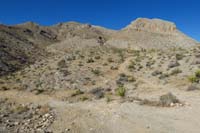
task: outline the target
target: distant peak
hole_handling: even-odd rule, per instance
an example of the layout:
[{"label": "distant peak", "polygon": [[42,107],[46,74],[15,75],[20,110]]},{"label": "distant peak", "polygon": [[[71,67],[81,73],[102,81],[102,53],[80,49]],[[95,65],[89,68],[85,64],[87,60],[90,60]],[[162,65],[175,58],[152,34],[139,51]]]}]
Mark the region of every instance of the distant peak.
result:
[{"label": "distant peak", "polygon": [[155,18],[154,19],[142,18],[138,18],[125,28],[125,29],[130,30],[134,30],[132,29],[139,31],[155,32],[158,33],[170,33],[168,34],[174,33],[177,29],[176,30],[176,25],[172,22],[159,19]]},{"label": "distant peak", "polygon": [[40,25],[36,23],[31,21],[29,21],[21,24],[16,25],[19,26],[32,27],[38,27]]}]

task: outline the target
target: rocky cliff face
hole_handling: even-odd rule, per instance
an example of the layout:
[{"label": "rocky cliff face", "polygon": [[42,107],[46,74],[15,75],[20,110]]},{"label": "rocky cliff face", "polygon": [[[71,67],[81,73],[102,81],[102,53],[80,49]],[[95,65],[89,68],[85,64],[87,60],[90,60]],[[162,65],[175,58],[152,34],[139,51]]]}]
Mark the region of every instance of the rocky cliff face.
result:
[{"label": "rocky cliff face", "polygon": [[138,18],[129,25],[120,31],[115,34],[108,42],[108,44],[122,48],[132,47],[133,48],[150,48],[163,49],[175,47],[187,48],[196,45],[197,43],[195,40],[187,36],[183,33],[177,29],[176,25],[172,22],[166,21],[160,19],[156,19]]},{"label": "rocky cliff face", "polygon": [[125,28],[125,30],[130,30],[145,31],[154,33],[171,34],[175,34],[177,31],[176,25],[175,24],[171,22],[158,19],[152,19],[142,18],[138,18]]}]

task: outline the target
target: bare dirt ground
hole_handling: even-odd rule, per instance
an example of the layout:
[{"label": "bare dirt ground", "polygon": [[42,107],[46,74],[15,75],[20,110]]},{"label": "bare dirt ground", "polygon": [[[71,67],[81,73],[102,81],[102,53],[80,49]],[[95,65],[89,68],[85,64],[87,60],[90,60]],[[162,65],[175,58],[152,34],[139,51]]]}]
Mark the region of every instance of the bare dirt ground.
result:
[{"label": "bare dirt ground", "polygon": [[8,98],[22,104],[23,103],[34,103],[42,105],[48,104],[55,112],[56,118],[50,128],[54,132],[68,132],[77,133],[81,132],[86,133],[105,133],[103,132],[118,133],[144,132],[155,133],[168,133],[170,132],[177,133],[181,132],[186,133],[190,132],[193,133],[198,133],[200,129],[200,125],[199,121],[200,117],[198,114],[200,110],[199,94],[195,92],[186,93],[177,91],[175,94],[183,101],[187,101],[187,105],[180,107],[159,107],[141,106],[134,102],[126,102],[122,103],[118,101],[114,101],[107,103],[104,99],[96,101],[89,101],[73,103],[67,103],[60,100],[56,95],[52,96],[44,95],[42,94],[37,96],[33,94],[28,92],[18,91],[10,90],[12,91],[0,92],[0,98]]}]

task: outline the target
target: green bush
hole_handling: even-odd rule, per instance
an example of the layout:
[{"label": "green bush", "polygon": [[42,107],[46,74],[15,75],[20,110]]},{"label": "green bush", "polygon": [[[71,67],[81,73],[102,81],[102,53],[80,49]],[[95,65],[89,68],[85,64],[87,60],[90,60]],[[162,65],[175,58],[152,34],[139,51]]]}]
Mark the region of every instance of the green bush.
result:
[{"label": "green bush", "polygon": [[198,70],[195,72],[195,76],[199,78],[200,78],[200,70]]},{"label": "green bush", "polygon": [[194,75],[192,75],[188,77],[188,80],[192,83],[198,82],[200,80]]},{"label": "green bush", "polygon": [[119,86],[116,91],[117,95],[118,95],[122,97],[124,97],[126,92],[126,88],[123,86]]},{"label": "green bush", "polygon": [[191,83],[198,83],[200,80],[200,70],[197,70],[194,75],[189,76],[188,79]]},{"label": "green bush", "polygon": [[101,73],[101,71],[97,69],[92,69],[91,72],[96,75],[99,76]]}]

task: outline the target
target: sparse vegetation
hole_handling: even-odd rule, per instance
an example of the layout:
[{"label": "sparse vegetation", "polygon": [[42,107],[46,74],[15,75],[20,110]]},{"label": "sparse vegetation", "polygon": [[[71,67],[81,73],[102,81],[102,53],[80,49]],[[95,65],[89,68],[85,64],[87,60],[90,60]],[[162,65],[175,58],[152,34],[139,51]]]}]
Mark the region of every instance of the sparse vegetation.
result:
[{"label": "sparse vegetation", "polygon": [[99,60],[101,57],[98,55],[99,56],[95,56],[95,59]]},{"label": "sparse vegetation", "polygon": [[80,97],[81,102],[82,101],[85,101],[89,99],[87,96],[84,96]]},{"label": "sparse vegetation", "polygon": [[[0,100],[0,128],[5,129],[12,129],[6,132],[62,132],[61,130],[67,128],[66,132],[77,132],[79,131],[98,132],[98,127],[102,127],[102,131],[109,132],[118,132],[108,127],[109,123],[103,123],[113,121],[112,113],[123,115],[123,129],[128,129],[127,132],[131,132],[126,125],[128,116],[140,115],[146,112],[147,116],[151,114],[152,108],[146,107],[135,108],[137,103],[157,107],[178,107],[182,106],[182,102],[174,95],[171,92],[160,96],[160,93],[170,91],[176,94],[186,101],[192,105],[198,105],[198,91],[187,93],[183,90],[189,91],[200,90],[200,70],[194,71],[200,68],[200,49],[192,44],[192,48],[185,44],[191,44],[192,40],[187,42],[188,38],[186,40],[180,41],[184,36],[179,37],[179,32],[173,35],[173,30],[177,31],[175,27],[168,27],[159,20],[159,25],[145,25],[146,21],[142,25],[138,24],[134,29],[128,26],[124,29],[119,31],[109,30],[96,26],[72,22],[68,23],[63,23],[50,27],[35,25],[34,24],[11,26],[0,25],[0,87],[1,97],[7,97],[11,100],[17,100],[14,103],[5,105],[6,102]],[[169,120],[172,115],[175,122],[183,113],[177,117],[176,114],[179,109],[164,109],[166,115],[158,114],[159,121],[157,121],[155,117],[148,117],[145,124],[155,118],[154,124],[164,120],[170,115]],[[54,117],[50,117],[47,113],[52,113],[50,108],[43,107],[43,105],[50,103],[59,119],[52,128],[48,122],[53,123]],[[92,123],[98,122],[98,120],[102,120],[103,125],[89,125]],[[43,104],[42,105],[23,105],[29,102]],[[130,121],[137,123],[138,118],[134,117],[130,117]],[[117,100],[112,103],[106,105],[104,101],[109,102],[112,100]],[[188,79],[191,83],[186,82],[185,75],[188,75]],[[190,110],[191,120],[198,115],[192,115]],[[46,123],[50,130],[43,128]],[[199,111],[198,108],[191,108],[191,110]],[[144,126],[141,120],[138,126]],[[53,128],[62,125],[58,130]],[[116,122],[120,122],[121,117],[118,118]],[[28,127],[33,128],[33,130],[29,131]],[[159,33],[159,30],[166,30],[163,32]],[[121,102],[127,102],[121,106]],[[131,106],[128,102],[134,102]],[[159,108],[153,110],[159,112]],[[18,119],[19,113],[22,119]],[[44,118],[43,114],[49,116]],[[151,33],[155,28],[156,32]],[[146,27],[151,29],[146,31]],[[89,101],[84,103],[79,101]],[[179,113],[184,112],[184,108]],[[163,124],[168,124],[168,120]],[[144,29],[140,30],[141,25]],[[188,73],[192,72],[191,77]],[[117,126],[122,123],[116,123]],[[158,129],[154,131],[163,131]],[[178,48],[180,45],[183,49]],[[37,121],[34,119],[42,119]],[[152,125],[154,129],[156,125]],[[166,125],[166,129],[170,126]],[[28,130],[24,130],[25,126]],[[183,119],[178,119],[179,122]],[[155,26],[162,26],[158,28]],[[166,32],[170,30],[169,34]],[[152,23],[157,20],[156,18]],[[18,103],[22,105],[18,106]],[[6,111],[2,113],[2,110]],[[164,126],[158,126],[159,128]]]},{"label": "sparse vegetation", "polygon": [[176,54],[176,59],[178,60],[182,60],[184,57],[184,55],[180,53],[178,54]]},{"label": "sparse vegetation", "polygon": [[94,63],[94,62],[93,58],[89,58],[87,61],[87,63]]},{"label": "sparse vegetation", "polygon": [[198,82],[200,80],[194,75],[192,75],[188,77],[188,80],[192,83]]},{"label": "sparse vegetation", "polygon": [[176,75],[183,72],[181,71],[183,70],[181,70],[177,68],[173,70],[172,70],[170,75]]},{"label": "sparse vegetation", "polygon": [[123,86],[119,86],[116,90],[117,95],[123,97],[124,97],[126,92],[126,88]]},{"label": "sparse vegetation", "polygon": [[92,69],[91,71],[94,75],[99,76],[101,75],[101,71],[98,69]]},{"label": "sparse vegetation", "polygon": [[176,103],[180,103],[180,101],[175,97],[177,96],[175,96],[171,93],[167,93],[167,94],[160,96],[160,101],[159,102],[161,106],[170,106],[172,102],[174,105]]},{"label": "sparse vegetation", "polygon": [[199,83],[200,79],[200,70],[197,70],[194,75],[189,76],[188,79],[191,83]]},{"label": "sparse vegetation", "polygon": [[136,63],[133,61],[131,61],[128,67],[129,70],[131,71],[135,69],[136,67],[135,68]]},{"label": "sparse vegetation", "polygon": [[140,105],[144,105],[155,106],[168,107],[172,107],[176,105],[174,104],[180,104],[182,105],[180,101],[176,98],[177,97],[172,94],[173,93],[168,93],[166,94],[165,94],[161,96],[160,95],[159,101],[155,101],[146,99],[142,100],[143,99],[139,99],[140,103]]},{"label": "sparse vegetation", "polygon": [[106,95],[106,102],[108,103],[112,100],[110,96],[111,95]]},{"label": "sparse vegetation", "polygon": [[110,57],[106,60],[110,63],[115,62],[112,60],[114,59]]},{"label": "sparse vegetation", "polygon": [[195,76],[198,78],[200,78],[200,70],[198,70],[195,72]]},{"label": "sparse vegetation", "polygon": [[77,90],[73,93],[72,94],[71,96],[73,97],[79,95],[84,94],[84,92],[79,89]]}]

